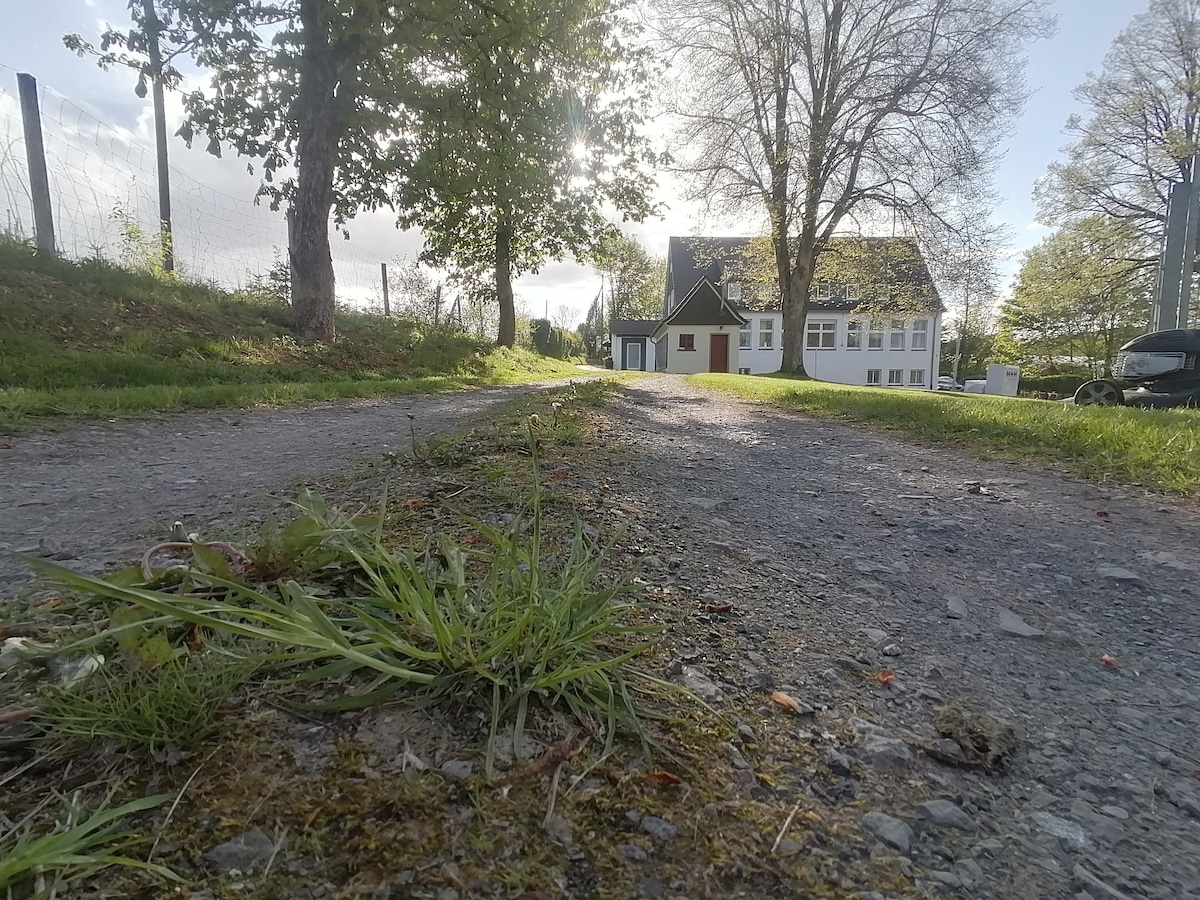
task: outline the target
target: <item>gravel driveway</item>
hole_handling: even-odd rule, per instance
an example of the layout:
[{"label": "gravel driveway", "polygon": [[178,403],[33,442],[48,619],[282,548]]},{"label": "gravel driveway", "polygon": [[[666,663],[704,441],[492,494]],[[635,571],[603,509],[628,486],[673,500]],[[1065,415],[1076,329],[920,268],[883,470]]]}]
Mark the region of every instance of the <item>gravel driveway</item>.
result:
[{"label": "gravel driveway", "polygon": [[[1010,898],[1200,897],[1200,601],[1196,506],[1127,487],[1098,485],[1060,476],[1035,466],[985,461],[698,390],[673,377],[634,383],[611,415],[612,437],[633,447],[626,470],[611,484],[610,508],[656,551],[648,567],[704,604],[734,603],[733,618],[696,612],[694,632],[675,636],[685,679],[732,700],[754,700],[779,687],[815,709],[814,726],[798,735],[827,748],[829,770],[848,776],[825,794],[833,805],[861,803],[861,827],[876,838],[876,851],[912,859],[918,886],[929,892]],[[926,756],[917,747],[938,745],[932,717],[945,704],[971,706],[1015,725],[1017,749],[1003,775],[966,769]],[[887,686],[872,680],[884,668],[896,676]],[[813,792],[803,772],[792,787]],[[771,719],[765,707],[752,729]]]},{"label": "gravel driveway", "polygon": [[[1200,612],[1196,505],[1126,487],[1086,483],[1029,465],[992,462],[703,392],[672,376],[633,382],[602,414],[611,440],[629,449],[595,487],[604,497],[592,514],[622,523],[645,549],[645,578],[694,600],[693,626],[671,635],[674,673],[718,702],[758,713],[743,720],[739,783],[748,791],[816,793],[840,814],[850,815],[880,857],[898,857],[910,887],[922,893],[1015,898],[1200,898]],[[387,450],[408,448],[410,413],[419,438],[454,426],[530,389],[512,387],[349,405],[167,416],[151,421],[81,426],[59,434],[15,436],[0,453],[0,548],[33,548],[96,568],[139,549],[177,518],[209,534],[265,514],[298,483],[331,481]],[[979,771],[921,751],[939,746],[933,718],[944,706],[980,709],[1016,726],[1017,749],[1002,772]],[[807,715],[792,737],[822,754],[823,777],[754,755],[754,730],[772,727],[769,693],[779,688],[800,700]],[[0,560],[0,593],[11,593],[23,575],[13,559]],[[884,668],[895,675],[887,685],[873,679]],[[909,891],[845,896],[913,896]],[[704,612],[729,602],[732,614]],[[772,766],[771,784],[756,773]]]},{"label": "gravel driveway", "polygon": [[97,570],[142,552],[150,539],[167,539],[174,520],[208,535],[261,516],[286,499],[297,485],[347,474],[390,450],[405,452],[411,445],[410,419],[418,441],[460,426],[493,407],[535,389],[532,384],[390,399],[254,410],[175,414],[149,419],[79,425],[59,432],[0,437],[0,599],[25,580],[25,567],[2,550],[20,550],[72,561],[75,567]]}]

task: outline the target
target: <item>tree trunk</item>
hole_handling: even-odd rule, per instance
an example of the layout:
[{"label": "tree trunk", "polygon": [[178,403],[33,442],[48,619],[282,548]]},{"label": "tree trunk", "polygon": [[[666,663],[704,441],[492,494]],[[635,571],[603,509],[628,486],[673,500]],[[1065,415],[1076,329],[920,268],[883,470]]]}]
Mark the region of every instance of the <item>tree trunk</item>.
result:
[{"label": "tree trunk", "polygon": [[805,325],[816,257],[815,240],[802,232],[797,250],[795,261],[788,278],[788,292],[783,299],[783,358],[781,371],[785,372],[803,374],[803,349]]},{"label": "tree trunk", "polygon": [[498,346],[513,347],[515,343],[516,333],[515,305],[512,284],[511,258],[512,224],[507,214],[502,211],[497,217],[495,252],[495,273],[497,298],[499,307]]},{"label": "tree trunk", "polygon": [[333,198],[332,188],[337,144],[337,69],[329,39],[329,27],[322,14],[322,0],[299,0],[304,42],[296,107],[298,124],[297,171],[297,191],[294,203],[294,244],[289,248],[293,269],[292,300],[295,325],[301,339],[312,341],[330,341],[334,339],[335,282],[329,242],[329,224]]}]

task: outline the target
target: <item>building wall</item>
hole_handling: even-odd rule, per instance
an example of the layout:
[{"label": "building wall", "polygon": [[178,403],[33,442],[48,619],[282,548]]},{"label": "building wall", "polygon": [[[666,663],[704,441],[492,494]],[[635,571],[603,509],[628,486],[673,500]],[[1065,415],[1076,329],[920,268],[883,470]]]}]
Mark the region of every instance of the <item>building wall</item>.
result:
[{"label": "building wall", "polygon": [[[666,371],[679,374],[691,374],[708,372],[710,368],[709,354],[710,346],[710,334],[729,334],[730,347],[729,360],[730,370],[736,372],[738,360],[738,334],[736,328],[698,325],[666,326],[664,332],[668,351]],[[679,350],[681,334],[694,334],[694,351]]]},{"label": "building wall", "polygon": [[624,351],[624,340],[640,340],[645,342],[645,363],[643,369],[649,371],[655,371],[655,343],[649,338],[634,338],[623,336],[611,335],[611,352],[614,369],[623,369]]},{"label": "building wall", "polygon": [[[748,374],[754,375],[775,373],[780,370],[782,363],[782,312],[758,312],[742,310],[742,316],[748,320],[747,327],[742,329],[738,335],[739,346],[737,367],[739,371],[749,370]],[[740,346],[743,338],[749,341],[749,347]],[[761,346],[769,338],[769,346]],[[770,326],[765,326],[764,322],[769,322]]]},{"label": "building wall", "polygon": [[[833,347],[829,349],[813,349],[808,347],[808,327],[805,331],[804,367],[807,374],[814,379],[838,383],[912,389],[931,389],[938,375],[940,343],[940,316],[923,317],[926,324],[924,349],[913,350],[914,318],[905,319],[903,329],[893,329],[891,319],[883,323],[882,348],[870,349],[867,329],[863,330],[860,349],[848,347],[850,313],[843,312],[814,312],[809,314],[806,326],[815,323],[833,323]],[[904,350],[892,349],[892,330],[902,331]],[[889,375],[898,369],[902,374],[899,385]],[[879,372],[878,382],[873,382],[867,373],[872,370]],[[915,370],[920,380],[911,378]]]}]

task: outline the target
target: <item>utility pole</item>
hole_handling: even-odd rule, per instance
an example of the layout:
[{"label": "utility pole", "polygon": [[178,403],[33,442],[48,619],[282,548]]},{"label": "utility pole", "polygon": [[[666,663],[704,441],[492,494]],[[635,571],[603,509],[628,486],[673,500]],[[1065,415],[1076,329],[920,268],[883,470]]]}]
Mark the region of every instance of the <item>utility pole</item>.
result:
[{"label": "utility pole", "polygon": [[147,40],[147,54],[150,59],[152,100],[155,124],[155,134],[159,203],[159,223],[163,270],[169,273],[174,271],[174,255],[169,172],[163,78],[163,62],[159,38],[161,24],[157,16],[153,0],[142,0],[142,4]]},{"label": "utility pole", "polygon": [[381,280],[382,290],[383,312],[384,317],[390,317],[389,284],[388,280],[387,263],[381,261]]}]

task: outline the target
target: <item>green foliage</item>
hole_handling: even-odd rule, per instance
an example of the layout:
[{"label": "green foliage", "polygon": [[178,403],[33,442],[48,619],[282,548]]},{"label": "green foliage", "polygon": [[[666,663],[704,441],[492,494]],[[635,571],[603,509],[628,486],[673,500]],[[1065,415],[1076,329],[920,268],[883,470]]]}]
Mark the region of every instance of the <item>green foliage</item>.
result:
[{"label": "green foliage", "polygon": [[997,357],[1002,361],[1019,363],[1037,374],[1088,371],[1107,376],[1121,344],[1146,329],[1154,270],[1130,260],[1137,238],[1128,223],[1096,216],[1070,223],[1026,253],[1013,295],[1001,305]]},{"label": "green foliage", "polygon": [[544,356],[562,359],[566,359],[579,356],[583,352],[582,343],[577,334],[552,325],[548,319],[534,319],[531,323],[531,337],[534,350]]},{"label": "green foliage", "polygon": [[[0,830],[0,889],[9,897],[32,897],[36,878],[44,883],[35,898],[50,897],[73,883],[111,866],[124,866],[142,869],[176,882],[184,881],[167,868],[116,855],[109,845],[127,843],[129,834],[120,821],[146,810],[155,808],[172,799],[171,795],[157,795],[129,802],[113,808],[97,810],[89,815],[73,803],[69,804],[63,824],[57,825],[49,832],[40,835],[24,827],[24,821],[6,832]],[[34,811],[39,812],[49,803],[50,797]]]},{"label": "green foliage", "polygon": [[109,217],[117,224],[121,234],[119,254],[119,265],[132,272],[149,275],[161,279],[175,278],[175,273],[165,271],[164,261],[171,249],[171,235],[164,230],[154,236],[148,235],[131,213],[119,203]]},{"label": "green foliage", "polygon": [[[177,659],[160,632],[136,645],[130,645],[128,630],[121,639],[127,654],[74,687],[53,686],[42,693],[35,721],[48,737],[74,744],[110,739],[125,749],[152,752],[171,744],[184,749],[203,743],[216,731],[219,713],[234,690],[247,678],[248,666],[202,659],[188,655]],[[147,650],[165,645],[168,658],[154,657],[148,667]]]},{"label": "green foliage", "polygon": [[1189,494],[1200,492],[1200,410],[1142,410],[1128,407],[1104,408],[970,394],[864,388],[788,378],[705,374],[690,377],[695,383],[749,399],[771,402],[823,417],[893,429],[922,441],[956,447],[989,459],[997,455],[1052,465],[1099,480],[1133,481],[1149,487]]},{"label": "green foliage", "polygon": [[629,11],[617,0],[505,0],[501,4],[460,10],[462,34],[471,39],[446,43],[437,57],[436,68],[456,75],[427,82],[421,103],[427,114],[414,133],[411,161],[401,173],[395,200],[402,226],[420,227],[427,240],[425,259],[440,264],[450,261],[467,270],[493,272],[500,311],[500,342],[510,346],[516,335],[511,278],[537,270],[544,260],[591,253],[613,229],[608,220],[613,207],[627,218],[641,221],[651,210],[646,167],[656,160],[640,132],[639,105],[645,100],[647,52],[633,49]]},{"label": "green foliage", "polygon": [[[338,557],[338,582],[352,584],[350,597],[306,588],[292,579],[263,589],[212,576],[194,576],[229,590],[228,599],[192,597],[106,581],[31,557],[27,562],[71,588],[144,608],[153,614],[201,626],[272,649],[254,655],[268,664],[298,668],[297,680],[343,679],[355,672],[371,679],[326,708],[359,708],[384,702],[402,691],[414,701],[477,702],[490,710],[492,745],[500,727],[512,725],[519,739],[533,703],[564,709],[589,730],[602,730],[609,748],[620,728],[645,738],[640,718],[647,714],[638,700],[639,690],[667,686],[627,665],[650,648],[650,629],[630,624],[634,608],[618,600],[628,589],[624,582],[607,587],[598,584],[605,548],[588,538],[579,522],[567,535],[548,533],[543,515],[544,491],[536,481],[526,509],[505,529],[471,519],[484,549],[469,549],[440,534],[421,549],[392,548],[384,535],[386,507],[372,521],[352,520],[323,506],[317,497],[303,496],[297,503],[306,519],[319,523],[324,545]],[[538,471],[538,440],[531,427],[532,466]]]},{"label": "green foliage", "polygon": [[[620,232],[604,237],[592,259],[592,267],[608,281],[607,302],[607,319],[657,319],[662,316],[664,303],[663,293],[666,275],[666,257],[652,256],[637,239]],[[602,331],[610,333],[605,326]]]}]

